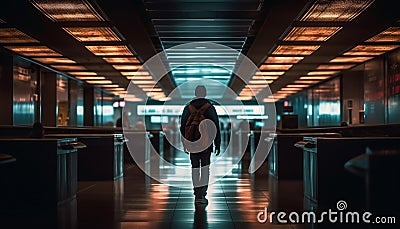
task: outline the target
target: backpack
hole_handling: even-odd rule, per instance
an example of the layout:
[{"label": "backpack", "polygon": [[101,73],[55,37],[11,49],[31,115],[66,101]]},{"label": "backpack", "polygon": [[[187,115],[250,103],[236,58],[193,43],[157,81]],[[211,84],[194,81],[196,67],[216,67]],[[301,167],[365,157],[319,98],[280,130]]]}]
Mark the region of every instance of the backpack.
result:
[{"label": "backpack", "polygon": [[[189,141],[194,142],[200,139],[201,135],[200,134],[200,123],[205,119],[204,112],[212,105],[209,103],[207,103],[198,109],[196,109],[193,105],[189,105],[189,108],[190,114],[185,124],[185,133],[184,138]],[[208,130],[206,130],[202,132],[206,135],[207,131]],[[207,140],[207,136],[203,136],[205,141],[206,138]]]}]

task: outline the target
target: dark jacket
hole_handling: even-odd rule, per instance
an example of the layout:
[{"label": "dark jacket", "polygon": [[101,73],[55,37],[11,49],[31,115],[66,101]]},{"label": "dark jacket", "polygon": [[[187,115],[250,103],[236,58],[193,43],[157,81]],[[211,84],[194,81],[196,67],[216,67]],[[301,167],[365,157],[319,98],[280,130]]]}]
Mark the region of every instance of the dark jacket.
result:
[{"label": "dark jacket", "polygon": [[[214,140],[215,149],[219,151],[220,149],[221,136],[220,135],[220,129],[218,116],[214,106],[212,105],[204,112],[204,118],[209,119],[214,122],[215,125],[217,130],[216,137]],[[182,136],[185,136],[185,125],[188,118],[190,116],[189,105],[186,105],[182,113],[180,129]],[[208,100],[204,98],[198,98],[193,100],[189,103],[192,105],[197,109],[201,107],[206,103],[208,103],[213,104]],[[211,151],[213,150],[213,146],[212,145],[207,149]]]}]

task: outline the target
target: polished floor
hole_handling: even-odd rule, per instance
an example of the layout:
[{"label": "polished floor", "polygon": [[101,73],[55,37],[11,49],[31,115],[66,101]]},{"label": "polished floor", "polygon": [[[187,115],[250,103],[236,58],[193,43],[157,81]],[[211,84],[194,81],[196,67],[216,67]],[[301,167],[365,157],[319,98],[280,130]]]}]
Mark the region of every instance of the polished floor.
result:
[{"label": "polished floor", "polygon": [[[258,173],[251,175],[247,173],[247,167],[241,164],[234,169],[231,174],[209,186],[208,196],[209,202],[207,206],[194,204],[193,190],[188,188],[178,188],[161,184],[145,176],[143,172],[135,166],[131,166],[126,170],[124,179],[113,182],[81,182],[77,200],[78,209],[77,218],[77,228],[105,228],[109,229],[118,228],[124,229],[143,228],[265,228],[301,228],[300,225],[286,225],[262,224],[257,221],[257,214],[266,207],[270,206],[275,193],[271,186],[266,167],[261,168]],[[302,207],[302,193],[287,193],[286,207]],[[288,190],[299,189],[299,182],[287,182]],[[182,157],[187,156],[183,153]],[[284,191],[280,194],[285,195]]]},{"label": "polished floor", "polygon": [[[40,210],[21,211],[17,214],[8,215],[1,223],[1,228],[38,228],[85,229],[93,228],[98,229],[170,228],[242,228],[246,229],[257,228],[279,228],[286,229],[323,228],[316,225],[293,224],[263,223],[258,222],[257,215],[267,207],[269,210],[302,211],[304,207],[302,185],[300,181],[278,181],[268,175],[267,162],[254,174],[248,174],[248,161],[244,160],[224,178],[209,186],[208,197],[209,205],[194,205],[193,189],[174,187],[162,184],[148,177],[135,164],[126,164],[124,177],[116,181],[80,182],[76,199],[58,207],[57,212],[58,216],[51,212],[44,212]],[[185,153],[169,155],[183,165],[189,166],[189,159]],[[344,228],[343,225],[334,225],[329,228]],[[353,228],[353,224],[345,228]],[[213,154],[212,160],[216,159]]]}]

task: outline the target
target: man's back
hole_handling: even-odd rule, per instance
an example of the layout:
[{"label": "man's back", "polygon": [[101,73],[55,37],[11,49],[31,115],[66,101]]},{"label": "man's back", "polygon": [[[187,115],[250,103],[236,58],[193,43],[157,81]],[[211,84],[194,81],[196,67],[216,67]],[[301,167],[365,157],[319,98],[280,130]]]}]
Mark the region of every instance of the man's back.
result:
[{"label": "man's back", "polygon": [[[190,105],[193,105],[196,109],[200,109],[204,104],[209,103],[212,105],[208,107],[203,114],[205,118],[206,119],[210,119],[215,125],[217,131],[216,134],[216,138],[214,139],[214,143],[217,151],[218,150],[219,152],[220,146],[220,142],[221,140],[220,135],[219,120],[215,108],[211,103],[210,101],[204,98],[196,98],[190,102]],[[185,136],[185,126],[190,114],[189,104],[184,108],[181,119],[181,124],[180,129],[182,136]],[[212,144],[208,149],[208,150],[212,151]]]}]

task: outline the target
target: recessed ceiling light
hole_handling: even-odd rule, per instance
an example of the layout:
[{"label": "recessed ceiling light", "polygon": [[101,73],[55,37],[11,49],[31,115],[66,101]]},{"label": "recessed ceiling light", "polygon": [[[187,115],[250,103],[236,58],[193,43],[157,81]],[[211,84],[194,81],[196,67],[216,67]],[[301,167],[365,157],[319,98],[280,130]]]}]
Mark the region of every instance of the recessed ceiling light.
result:
[{"label": "recessed ceiling light", "polygon": [[294,65],[290,64],[263,64],[262,66],[261,64],[260,70],[263,71],[269,70],[273,71],[280,70],[287,70],[289,69]]},{"label": "recessed ceiling light", "polygon": [[110,80],[87,80],[86,82],[90,84],[112,84],[112,81]]},{"label": "recessed ceiling light", "polygon": [[338,71],[312,71],[306,74],[311,76],[314,75],[330,75],[328,76],[334,75],[340,72]]},{"label": "recessed ceiling light", "polygon": [[359,63],[367,61],[373,58],[374,57],[353,57],[349,56],[345,57],[341,56],[343,57],[337,57],[331,60],[330,61],[330,62],[335,63]]},{"label": "recessed ceiling light", "polygon": [[397,48],[400,47],[399,45],[358,45],[349,51],[343,54],[343,55],[347,55],[374,56],[380,55]]},{"label": "recessed ceiling light", "polygon": [[59,53],[58,53],[51,49],[45,46],[3,46],[6,48],[22,55],[27,56],[35,56],[39,57],[48,56],[63,56]]},{"label": "recessed ceiling light", "polygon": [[303,57],[291,57],[275,56],[271,56],[266,59],[265,63],[274,63],[289,64],[293,64],[297,63],[303,59],[305,58]]},{"label": "recessed ceiling light", "polygon": [[351,64],[335,65],[337,64],[333,65],[329,65],[325,64],[324,65],[320,65],[315,69],[318,70],[342,70],[349,69],[355,66],[355,64]]},{"label": "recessed ceiling light", "polygon": [[105,57],[103,58],[106,62],[111,63],[140,63],[138,59],[135,57]]},{"label": "recessed ceiling light", "polygon": [[133,71],[135,71],[141,68],[141,65],[111,65],[117,70]]},{"label": "recessed ceiling light", "polygon": [[82,70],[86,70],[86,68],[82,66],[76,65],[51,65],[51,67],[55,68],[62,71],[71,71],[75,70],[79,71]]},{"label": "recessed ceiling light", "polygon": [[367,40],[366,42],[400,42],[400,27],[391,27],[386,30],[373,37],[372,38]]},{"label": "recessed ceiling light", "polygon": [[60,58],[56,57],[46,58],[48,57],[42,57],[38,58],[33,58],[33,60],[46,64],[76,64],[76,62],[70,59],[61,57]]},{"label": "recessed ceiling light", "polygon": [[24,33],[15,28],[0,28],[0,43],[38,43],[38,41],[37,40],[32,38]]},{"label": "recessed ceiling light", "polygon": [[279,55],[310,55],[317,50],[320,46],[321,45],[279,45],[272,54]]},{"label": "recessed ceiling light", "polygon": [[121,45],[115,46],[97,45],[99,46],[93,45],[95,46],[85,46],[88,50],[92,52],[93,54],[101,56],[119,56],[117,55],[125,56],[123,55],[129,56],[133,55],[131,51],[129,50],[127,46]]},{"label": "recessed ceiling light", "polygon": [[289,33],[283,40],[286,41],[326,41],[339,31],[342,27],[294,27]]},{"label": "recessed ceiling light", "polygon": [[304,15],[299,21],[350,21],[354,19],[372,4],[375,0],[362,0],[364,1],[356,0],[330,0],[328,1],[324,0],[317,0]]},{"label": "recessed ceiling light", "polygon": [[121,41],[121,40],[118,36],[111,28],[107,27],[71,27],[67,28],[63,28],[64,30],[76,39],[81,42],[97,42],[116,41]]},{"label": "recessed ceiling light", "polygon": [[31,3],[40,11],[47,17],[53,21],[104,21],[104,19],[94,8],[87,0],[67,0],[69,1],[62,0],[51,0],[53,1],[45,0],[31,0]]}]

